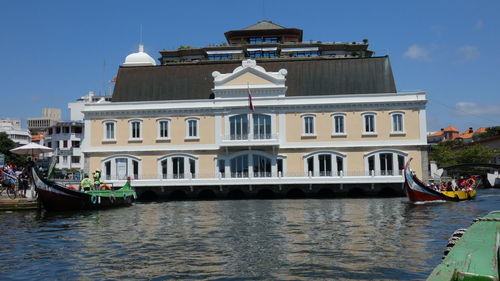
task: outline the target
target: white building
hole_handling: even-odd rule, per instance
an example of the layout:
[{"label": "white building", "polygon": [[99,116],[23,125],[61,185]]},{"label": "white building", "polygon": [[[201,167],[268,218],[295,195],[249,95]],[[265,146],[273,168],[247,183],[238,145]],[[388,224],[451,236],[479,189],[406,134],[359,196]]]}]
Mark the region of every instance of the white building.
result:
[{"label": "white building", "polygon": [[9,139],[10,139],[16,143],[23,145],[28,144],[31,140],[31,136],[30,132],[26,129],[22,129],[21,126],[21,119],[0,118],[0,132],[4,132],[8,135]]}]

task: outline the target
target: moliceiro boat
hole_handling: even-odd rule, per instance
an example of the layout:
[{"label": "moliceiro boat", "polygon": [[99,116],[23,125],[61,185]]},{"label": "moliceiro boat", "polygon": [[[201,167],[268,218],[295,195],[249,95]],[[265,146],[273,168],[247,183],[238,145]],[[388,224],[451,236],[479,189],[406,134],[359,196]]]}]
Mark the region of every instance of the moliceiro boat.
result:
[{"label": "moliceiro boat", "polygon": [[473,179],[468,182],[464,190],[453,190],[443,191],[434,189],[430,186],[426,186],[420,179],[418,179],[411,169],[410,164],[412,157],[407,162],[404,168],[405,181],[404,184],[405,191],[410,201],[416,202],[423,201],[436,201],[440,200],[451,201],[459,201],[473,199],[476,194],[476,185]]},{"label": "moliceiro boat", "polygon": [[493,211],[484,217],[476,218],[471,226],[467,229],[457,230],[448,241],[448,247],[445,251],[445,257],[442,261],[432,272],[427,281],[475,280],[479,281],[490,280],[500,280],[499,262],[500,236],[500,211]]},{"label": "moliceiro boat", "polygon": [[40,177],[34,168],[32,168],[31,172],[34,185],[38,194],[38,198],[41,202],[43,207],[48,210],[53,211],[87,210],[100,209],[131,205],[137,196],[130,183],[130,179],[128,179],[124,186],[115,190],[100,190],[80,191],[67,188],[56,183]]}]

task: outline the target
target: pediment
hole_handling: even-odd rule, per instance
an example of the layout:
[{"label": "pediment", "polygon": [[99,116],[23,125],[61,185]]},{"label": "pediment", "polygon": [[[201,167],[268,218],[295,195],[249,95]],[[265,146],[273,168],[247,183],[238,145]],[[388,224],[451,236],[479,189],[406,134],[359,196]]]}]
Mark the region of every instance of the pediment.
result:
[{"label": "pediment", "polygon": [[272,84],[274,85],[275,83],[269,79],[265,79],[269,77],[263,77],[249,71],[242,74],[229,80],[222,84],[221,85],[250,85],[261,85]]}]

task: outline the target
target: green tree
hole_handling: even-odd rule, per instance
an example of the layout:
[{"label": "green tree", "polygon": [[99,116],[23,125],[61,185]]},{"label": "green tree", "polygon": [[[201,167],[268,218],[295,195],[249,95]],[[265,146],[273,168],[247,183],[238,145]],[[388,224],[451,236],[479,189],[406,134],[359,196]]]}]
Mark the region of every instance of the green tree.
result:
[{"label": "green tree", "polygon": [[492,158],[496,155],[496,151],[480,144],[474,144],[476,145],[466,146],[458,150],[456,154],[455,158],[458,163],[489,163]]},{"label": "green tree", "polygon": [[489,163],[492,158],[498,153],[496,150],[489,148],[480,144],[469,145],[465,145],[458,141],[446,141],[432,147],[432,150],[429,155],[430,160],[435,161],[439,167],[445,167],[459,164],[478,163]]},{"label": "green tree", "polygon": [[451,142],[444,142],[432,147],[432,151],[429,154],[429,158],[431,161],[435,161],[437,163],[438,167],[444,167],[454,165],[458,164],[457,163],[453,149],[453,143]]},{"label": "green tree", "polygon": [[496,136],[500,136],[500,126],[496,126],[494,127],[490,127],[486,128],[486,132],[475,135],[473,137],[474,140],[478,140]]},{"label": "green tree", "polygon": [[23,165],[25,164],[27,160],[25,156],[15,154],[9,151],[12,149],[17,147],[16,143],[9,139],[7,134],[4,132],[0,132],[0,153],[4,154],[5,156],[5,162],[7,163],[11,163],[15,165]]}]

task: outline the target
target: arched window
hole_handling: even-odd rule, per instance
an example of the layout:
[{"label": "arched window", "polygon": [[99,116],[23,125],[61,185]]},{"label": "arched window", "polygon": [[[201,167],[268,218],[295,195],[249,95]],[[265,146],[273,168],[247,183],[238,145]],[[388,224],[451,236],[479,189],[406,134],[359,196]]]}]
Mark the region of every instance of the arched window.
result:
[{"label": "arched window", "polygon": [[164,179],[175,179],[192,178],[196,178],[198,174],[199,167],[198,166],[198,158],[194,156],[187,154],[178,153],[167,155],[158,159],[158,172],[159,178]]},{"label": "arched window", "polygon": [[392,112],[390,113],[391,117],[391,133],[394,134],[398,134],[404,133],[404,112]]},{"label": "arched window", "polygon": [[275,156],[262,151],[253,151],[242,151],[226,156],[218,157],[216,163],[217,163],[216,172],[220,174],[220,176],[224,177],[224,175],[234,178],[247,177],[276,177],[279,175],[283,176],[286,170],[285,161],[285,156]]},{"label": "arched window", "polygon": [[102,175],[105,180],[124,180],[130,177],[133,179],[140,179],[142,175],[141,172],[141,159],[133,156],[127,155],[114,155],[103,160],[101,166]]},{"label": "arched window", "polygon": [[402,171],[408,156],[408,154],[400,151],[394,150],[376,150],[378,151],[371,152],[365,155],[365,175],[379,176],[380,175],[385,176],[402,175]]},{"label": "arched window", "polygon": [[343,154],[337,152],[327,151],[318,151],[304,156],[304,171],[307,176],[342,176],[346,175],[346,162],[347,156]]}]

